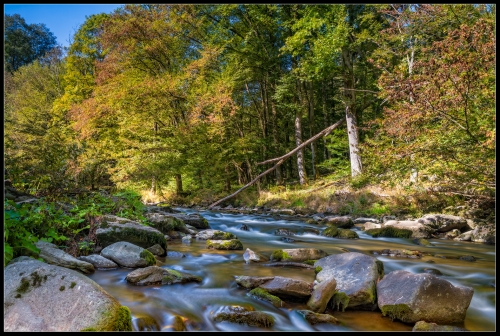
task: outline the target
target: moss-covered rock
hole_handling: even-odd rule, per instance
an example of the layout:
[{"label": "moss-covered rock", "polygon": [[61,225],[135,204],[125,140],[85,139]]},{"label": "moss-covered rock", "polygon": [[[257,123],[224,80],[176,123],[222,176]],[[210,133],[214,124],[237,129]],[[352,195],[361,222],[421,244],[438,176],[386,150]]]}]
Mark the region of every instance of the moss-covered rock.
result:
[{"label": "moss-covered rock", "polygon": [[230,240],[207,240],[207,248],[211,249],[224,250],[243,250],[243,246],[240,240],[236,239],[232,239]]},{"label": "moss-covered rock", "polygon": [[348,307],[350,298],[346,293],[338,291],[336,291],[332,297],[331,301],[332,305],[332,308],[339,310],[342,310],[343,313],[347,307]]},{"label": "moss-covered rock", "polygon": [[167,248],[167,241],[164,234],[155,228],[143,225],[138,222],[114,216],[106,215],[103,218],[96,231],[96,235],[100,245],[106,247],[117,242],[128,242],[144,248],[148,248],[158,243],[165,251]]},{"label": "moss-covered rock", "polygon": [[275,322],[273,316],[263,312],[251,311],[246,311],[244,312],[221,312],[214,315],[213,320],[216,322],[220,322],[224,321],[228,322],[241,324],[245,324],[251,327],[268,328],[272,327]]},{"label": "moss-covered rock", "polygon": [[289,254],[285,252],[281,249],[280,249],[272,252],[270,259],[272,261],[285,261],[293,259],[289,256]]},{"label": "moss-covered rock", "polygon": [[354,231],[347,229],[341,229],[334,226],[330,226],[324,230],[322,235],[324,236],[337,238],[348,239],[355,239],[359,238],[358,234]]},{"label": "moss-covered rock", "polygon": [[146,249],[145,249],[140,253],[140,257],[146,260],[148,266],[152,266],[156,265],[156,259],[152,253]]},{"label": "moss-covered rock", "polygon": [[278,307],[282,307],[283,303],[281,299],[278,297],[271,294],[267,291],[264,289],[258,287],[253,289],[247,294],[250,296],[269,302],[273,304],[273,306]]},{"label": "moss-covered rock", "polygon": [[413,232],[410,230],[404,229],[400,229],[388,226],[383,228],[377,229],[370,229],[365,231],[365,232],[373,237],[384,237],[405,238],[409,238],[412,236]]}]

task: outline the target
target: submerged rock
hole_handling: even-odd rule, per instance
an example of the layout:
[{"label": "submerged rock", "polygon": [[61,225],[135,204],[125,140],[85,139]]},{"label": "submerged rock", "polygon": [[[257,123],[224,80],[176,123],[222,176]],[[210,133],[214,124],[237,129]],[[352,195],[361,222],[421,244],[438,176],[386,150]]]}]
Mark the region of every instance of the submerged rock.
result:
[{"label": "submerged rock", "polygon": [[126,281],[135,285],[142,285],[165,284],[183,283],[192,282],[200,282],[202,281],[201,277],[192,275],[188,273],[184,272],[177,271],[169,268],[164,268],[156,266],[150,266],[148,267],[134,270],[125,277]]},{"label": "submerged rock", "polygon": [[313,325],[315,324],[324,323],[335,324],[339,324],[339,321],[333,316],[328,314],[316,313],[312,311],[308,310],[298,310],[297,312],[303,316],[309,324]]},{"label": "submerged rock", "polygon": [[430,323],[423,321],[418,321],[414,326],[412,330],[413,332],[422,331],[444,332],[453,332],[451,331],[461,332],[468,331],[467,329],[455,326],[445,325],[439,325],[435,323]]},{"label": "submerged rock", "polygon": [[219,312],[215,313],[212,318],[214,322],[228,322],[241,324],[245,324],[251,327],[268,328],[272,327],[275,323],[274,318],[272,315],[262,312],[254,311],[249,311],[243,307],[236,306],[238,307],[231,307]]}]

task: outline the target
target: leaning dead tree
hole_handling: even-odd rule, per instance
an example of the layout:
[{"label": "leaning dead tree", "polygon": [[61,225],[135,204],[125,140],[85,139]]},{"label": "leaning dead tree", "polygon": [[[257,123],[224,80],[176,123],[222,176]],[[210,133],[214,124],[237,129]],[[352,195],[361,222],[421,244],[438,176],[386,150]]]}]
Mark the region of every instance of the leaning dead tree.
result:
[{"label": "leaning dead tree", "polygon": [[263,162],[257,163],[257,165],[261,165],[277,161],[277,163],[272,167],[260,174],[247,184],[232,194],[221,199],[208,206],[208,210],[209,209],[235,196],[256,182],[262,177],[271,172],[281,165],[286,159],[290,157],[298,151],[309,144],[328,134],[343,123],[345,121],[345,117],[339,120],[339,121],[318,133],[291,151],[284,155],[280,157],[267,160]]}]

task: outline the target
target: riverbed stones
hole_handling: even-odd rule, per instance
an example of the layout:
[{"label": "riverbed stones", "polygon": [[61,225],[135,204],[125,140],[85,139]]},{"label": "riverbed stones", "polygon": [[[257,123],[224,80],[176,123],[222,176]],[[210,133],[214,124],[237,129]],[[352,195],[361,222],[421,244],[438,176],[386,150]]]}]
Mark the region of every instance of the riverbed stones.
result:
[{"label": "riverbed stones", "polygon": [[264,283],[273,279],[275,277],[267,277],[247,276],[234,276],[235,280],[235,281],[238,285],[243,287],[247,289],[252,289],[257,287]]},{"label": "riverbed stones", "polygon": [[243,250],[243,246],[240,240],[236,239],[231,239],[229,240],[207,240],[206,243],[208,249],[225,250]]},{"label": "riverbed stones", "polygon": [[8,264],[4,271],[4,331],[25,332],[78,332],[84,330],[107,331],[132,331],[131,317],[130,310],[123,306],[94,281],[79,272],[67,268],[49,264],[29,258]]},{"label": "riverbed stones", "polygon": [[469,229],[466,219],[457,216],[442,214],[426,214],[417,221],[427,227],[429,231],[441,233],[450,231],[454,229],[462,230]]},{"label": "riverbed stones", "polygon": [[336,292],[332,298],[332,304],[338,309],[354,308],[365,310],[375,310],[377,307],[376,294],[376,284],[384,275],[383,263],[374,257],[356,252],[349,252],[329,256],[316,261],[314,267],[320,267],[321,271],[316,276],[316,281],[321,282],[333,279],[337,281]]},{"label": "riverbed stones", "polygon": [[360,217],[353,220],[353,224],[358,224],[369,223],[367,222],[378,224],[379,222],[379,220],[375,218],[370,218]]},{"label": "riverbed stones", "polygon": [[337,284],[335,278],[330,278],[314,285],[313,290],[309,299],[307,303],[308,308],[312,311],[316,313],[323,313],[326,309],[328,303],[334,294],[336,290],[336,286]]},{"label": "riverbed stones", "polygon": [[313,248],[299,248],[295,249],[289,249],[275,250],[272,254],[270,260],[273,261],[283,261],[302,262],[308,260],[316,260],[327,256],[328,254],[322,250]]},{"label": "riverbed stones", "polygon": [[465,332],[470,331],[464,328],[455,326],[445,325],[439,325],[435,323],[429,323],[425,321],[418,321],[414,326],[412,330],[414,332],[424,331],[439,332]]},{"label": "riverbed stones", "polygon": [[245,263],[256,262],[267,261],[267,258],[258,254],[251,250],[252,249],[247,248],[244,253],[243,256]]},{"label": "riverbed stones", "polygon": [[229,232],[222,231],[220,230],[207,229],[205,230],[200,231],[194,236],[196,239],[205,240],[226,240],[237,239],[237,236]]},{"label": "riverbed stones", "polygon": [[159,244],[156,244],[146,249],[149,251],[154,255],[161,256],[165,256],[166,252],[165,251]]},{"label": "riverbed stones", "polygon": [[118,268],[119,266],[114,262],[100,255],[96,254],[90,254],[92,255],[78,257],[78,259],[92,264],[95,268],[102,269]]},{"label": "riverbed stones", "polygon": [[136,268],[143,267],[152,266],[156,265],[156,260],[152,253],[145,249],[141,247],[128,242],[117,242],[106,247],[101,251],[101,255],[104,257],[112,260],[119,265],[125,267]]},{"label": "riverbed stones", "polygon": [[273,315],[258,311],[250,311],[243,307],[239,306],[234,306],[232,307],[225,307],[222,310],[215,313],[212,318],[214,322],[228,322],[248,325],[251,327],[268,328],[273,326],[275,322]]},{"label": "riverbed stones", "polygon": [[351,228],[355,225],[354,224],[351,217],[349,216],[342,216],[338,217],[334,216],[328,216],[323,219],[323,222],[327,224],[327,225],[334,226],[338,228],[342,228],[347,229]]},{"label": "riverbed stones", "polygon": [[208,222],[204,217],[197,213],[186,214],[180,213],[169,214],[171,216],[181,220],[186,224],[190,225],[197,229],[206,229],[210,228]]},{"label": "riverbed stones", "polygon": [[95,271],[94,265],[84,260],[79,260],[67,253],[61,250],[54,244],[42,241],[39,241],[34,245],[41,250],[39,256],[47,263],[79,271],[85,274],[89,274]]},{"label": "riverbed stones", "polygon": [[383,228],[389,227],[393,227],[395,228],[408,230],[412,231],[411,238],[425,238],[427,239],[432,237],[431,233],[435,231],[434,230],[417,221],[411,220],[405,220],[401,221],[395,220],[390,220],[384,223]]},{"label": "riverbed stones", "polygon": [[258,287],[264,289],[271,294],[279,297],[282,299],[297,299],[301,300],[306,299],[310,297],[313,285],[311,282],[291,278],[276,276],[272,280],[266,281]]},{"label": "riverbed stones", "polygon": [[192,282],[200,282],[202,281],[201,277],[190,274],[186,272],[183,272],[167,268],[155,266],[148,266],[150,267],[140,268],[135,270],[131,272],[125,277],[126,281],[132,284],[140,286],[142,285],[167,284],[183,283]]},{"label": "riverbed stones", "polygon": [[275,236],[276,235],[281,236],[293,236],[297,233],[289,229],[285,228],[279,228],[274,231]]},{"label": "riverbed stones", "polygon": [[297,314],[298,313],[303,316],[308,323],[312,325],[318,324],[320,323],[339,324],[339,321],[334,316],[327,314],[317,313],[313,311],[307,310],[297,310]]},{"label": "riverbed stones", "polygon": [[151,224],[151,226],[158,230],[164,234],[168,234],[168,232],[173,231],[179,231],[188,234],[190,233],[187,228],[183,220],[170,215],[158,213],[147,213],[145,216]]},{"label": "riverbed stones", "polygon": [[439,324],[450,324],[463,322],[474,292],[473,288],[464,286],[455,286],[448,281],[440,278],[432,274],[415,274],[402,270],[398,270],[388,273],[377,285],[378,305],[384,316],[388,316],[392,319],[396,319],[406,323],[414,323],[421,321],[433,322]]},{"label": "riverbed stones", "polygon": [[102,247],[106,247],[117,242],[128,242],[144,248],[148,248],[158,243],[165,251],[167,248],[167,242],[164,234],[155,228],[143,225],[138,222],[134,221],[128,219],[110,215],[104,215],[102,220],[98,225],[96,232],[97,239]]},{"label": "riverbed stones", "polygon": [[471,241],[476,242],[491,244],[496,244],[496,225],[493,223],[489,224],[478,225],[472,230],[471,237]]}]

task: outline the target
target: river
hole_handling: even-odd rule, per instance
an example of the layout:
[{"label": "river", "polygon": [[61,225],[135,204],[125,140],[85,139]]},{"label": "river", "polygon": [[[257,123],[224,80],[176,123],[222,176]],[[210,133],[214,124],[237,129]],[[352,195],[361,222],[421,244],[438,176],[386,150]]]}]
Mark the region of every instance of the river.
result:
[{"label": "river", "polygon": [[[188,331],[411,331],[413,326],[382,316],[381,311],[338,311],[329,306],[325,313],[331,314],[341,322],[337,325],[309,325],[296,310],[307,309],[306,304],[286,302],[283,307],[277,308],[266,302],[247,296],[247,290],[237,286],[234,280],[234,275],[263,276],[281,276],[313,282],[316,274],[310,269],[291,267],[271,267],[256,263],[246,264],[243,258],[244,249],[249,248],[259,254],[269,257],[274,250],[296,248],[318,248],[330,254],[344,253],[345,250],[373,255],[383,262],[385,275],[394,270],[404,270],[415,273],[423,273],[425,268],[434,268],[443,273],[439,276],[455,285],[464,285],[474,288],[474,293],[463,324],[457,325],[471,331],[496,331],[496,245],[439,239],[428,239],[434,246],[427,247],[415,245],[410,239],[396,238],[374,238],[357,229],[360,239],[341,239],[325,237],[309,233],[307,229],[323,230],[326,226],[311,224],[292,218],[265,215],[227,214],[207,210],[198,212],[209,221],[210,228],[234,233],[243,244],[243,250],[220,251],[207,249],[205,241],[192,240],[189,244],[178,240],[168,241],[168,250],[182,252],[185,256],[181,258],[157,258],[159,265],[203,277],[202,283],[146,286],[135,286],[125,282],[125,276],[133,270],[125,268],[107,270],[98,270],[89,276],[122,304],[130,308],[134,331],[173,331],[174,315],[181,315]],[[272,314],[276,320],[274,326],[268,330],[226,322],[213,323],[211,316],[223,307],[237,305]],[[399,258],[372,254],[383,249],[411,249],[430,254],[419,259]],[[298,233],[295,242],[286,242],[273,233],[276,229],[285,227]],[[473,262],[457,259],[464,255],[472,255],[477,259]],[[238,228],[245,223],[251,231],[243,231]],[[176,209],[187,213],[196,212],[190,209]]]}]

